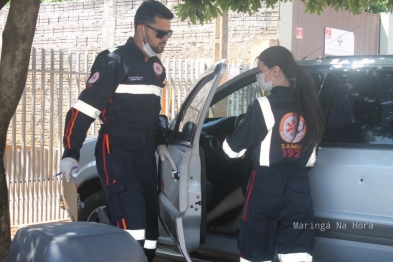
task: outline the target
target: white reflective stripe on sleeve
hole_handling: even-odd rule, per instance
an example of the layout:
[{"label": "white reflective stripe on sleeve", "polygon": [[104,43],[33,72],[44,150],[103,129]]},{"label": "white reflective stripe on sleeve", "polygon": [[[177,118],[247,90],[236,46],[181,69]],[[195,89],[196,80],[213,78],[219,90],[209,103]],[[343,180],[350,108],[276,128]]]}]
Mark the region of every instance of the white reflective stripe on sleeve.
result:
[{"label": "white reflective stripe on sleeve", "polygon": [[77,100],[73,107],[74,108],[88,116],[94,119],[98,117],[100,115],[101,111],[84,102],[80,100]]},{"label": "white reflective stripe on sleeve", "polygon": [[309,167],[311,167],[315,164],[316,160],[316,147],[315,147],[310,157],[306,166]]},{"label": "white reflective stripe on sleeve", "polygon": [[262,98],[258,98],[258,103],[259,102],[268,132],[265,138],[261,143],[260,160],[260,166],[269,166],[270,164],[270,150],[272,134],[272,129],[275,123],[275,121],[273,113],[271,109],[270,103],[267,97],[260,97]]},{"label": "white reflective stripe on sleeve", "polygon": [[145,238],[145,230],[143,229],[139,230],[124,230],[127,232],[136,240],[144,240]]},{"label": "white reflective stripe on sleeve", "polygon": [[286,254],[278,254],[278,256],[281,262],[290,262],[297,261],[312,262],[312,257],[310,254],[306,253],[290,253]]},{"label": "white reflective stripe on sleeve", "polygon": [[130,85],[120,84],[117,88],[115,92],[115,93],[119,93],[138,94],[151,94],[159,96],[161,96],[162,92],[162,88],[159,87],[154,85]]},{"label": "white reflective stripe on sleeve", "polygon": [[226,138],[223,143],[223,147],[222,145],[223,151],[229,156],[227,157],[234,158],[239,158],[243,156],[245,154],[246,150],[247,149],[244,149],[237,153],[237,152],[232,151],[232,150],[226,140]]},{"label": "white reflective stripe on sleeve", "polygon": [[151,240],[145,240],[144,244],[144,248],[147,249],[156,249],[157,247],[157,241]]}]

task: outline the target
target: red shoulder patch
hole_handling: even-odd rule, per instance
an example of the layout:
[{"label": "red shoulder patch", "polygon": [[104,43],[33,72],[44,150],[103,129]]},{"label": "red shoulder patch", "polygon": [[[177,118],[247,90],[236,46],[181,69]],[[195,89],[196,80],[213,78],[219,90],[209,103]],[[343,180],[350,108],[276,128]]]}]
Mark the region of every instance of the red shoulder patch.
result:
[{"label": "red shoulder patch", "polygon": [[154,62],[153,65],[154,72],[159,76],[162,75],[162,74],[164,70],[162,66],[162,65],[157,62]]},{"label": "red shoulder patch", "polygon": [[94,83],[99,79],[100,75],[100,74],[99,72],[95,72],[90,78],[88,81],[88,83],[94,84],[92,83]]}]

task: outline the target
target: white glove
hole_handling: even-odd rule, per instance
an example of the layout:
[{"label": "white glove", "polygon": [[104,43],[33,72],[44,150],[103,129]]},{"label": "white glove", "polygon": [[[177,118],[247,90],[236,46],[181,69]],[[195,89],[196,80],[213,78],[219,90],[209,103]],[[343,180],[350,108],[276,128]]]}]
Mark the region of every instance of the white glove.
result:
[{"label": "white glove", "polygon": [[78,161],[73,158],[69,157],[65,157],[67,158],[63,158],[60,162],[60,169],[61,173],[65,176],[66,181],[69,182],[71,173],[71,170],[73,173],[77,171],[78,167]]},{"label": "white glove", "polygon": [[172,159],[169,151],[166,145],[161,145],[157,146],[157,151],[162,161],[168,160],[172,166],[173,170],[177,170],[176,165],[174,163],[173,159]]}]

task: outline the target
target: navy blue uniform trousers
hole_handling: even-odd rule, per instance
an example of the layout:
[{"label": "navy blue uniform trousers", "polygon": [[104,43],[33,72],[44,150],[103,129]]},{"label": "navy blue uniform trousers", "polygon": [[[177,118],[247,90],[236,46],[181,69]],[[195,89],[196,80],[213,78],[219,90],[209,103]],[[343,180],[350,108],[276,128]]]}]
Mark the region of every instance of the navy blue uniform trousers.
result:
[{"label": "navy blue uniform trousers", "polygon": [[261,166],[251,174],[245,194],[245,199],[242,214],[242,218],[238,225],[239,231],[238,246],[242,257],[250,261],[261,261],[272,260],[276,252],[282,254],[305,252],[310,254],[315,244],[314,230],[310,229],[310,224],[313,220],[314,211],[310,191],[310,187],[306,168],[293,166],[267,167]]},{"label": "navy blue uniform trousers", "polygon": [[[155,245],[158,237],[158,202],[157,179],[157,173],[155,153],[155,146],[148,146],[134,142],[129,139],[122,139],[105,134],[101,134],[98,139],[95,152],[97,169],[105,196],[108,217],[112,225],[125,229],[130,232],[143,247],[149,260],[152,261],[155,253]],[[135,231],[138,236],[133,235]],[[141,232],[146,234],[141,235]]]}]

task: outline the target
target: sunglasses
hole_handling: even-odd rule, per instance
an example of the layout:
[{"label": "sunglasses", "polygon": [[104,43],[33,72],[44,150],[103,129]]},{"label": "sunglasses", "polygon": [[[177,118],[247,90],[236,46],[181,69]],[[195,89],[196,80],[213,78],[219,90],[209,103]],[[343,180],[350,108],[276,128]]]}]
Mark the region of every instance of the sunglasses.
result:
[{"label": "sunglasses", "polygon": [[165,37],[165,36],[169,36],[167,37],[170,38],[173,32],[172,30],[167,31],[159,29],[157,29],[147,24],[145,24],[146,26],[156,32],[156,38],[161,39]]}]

